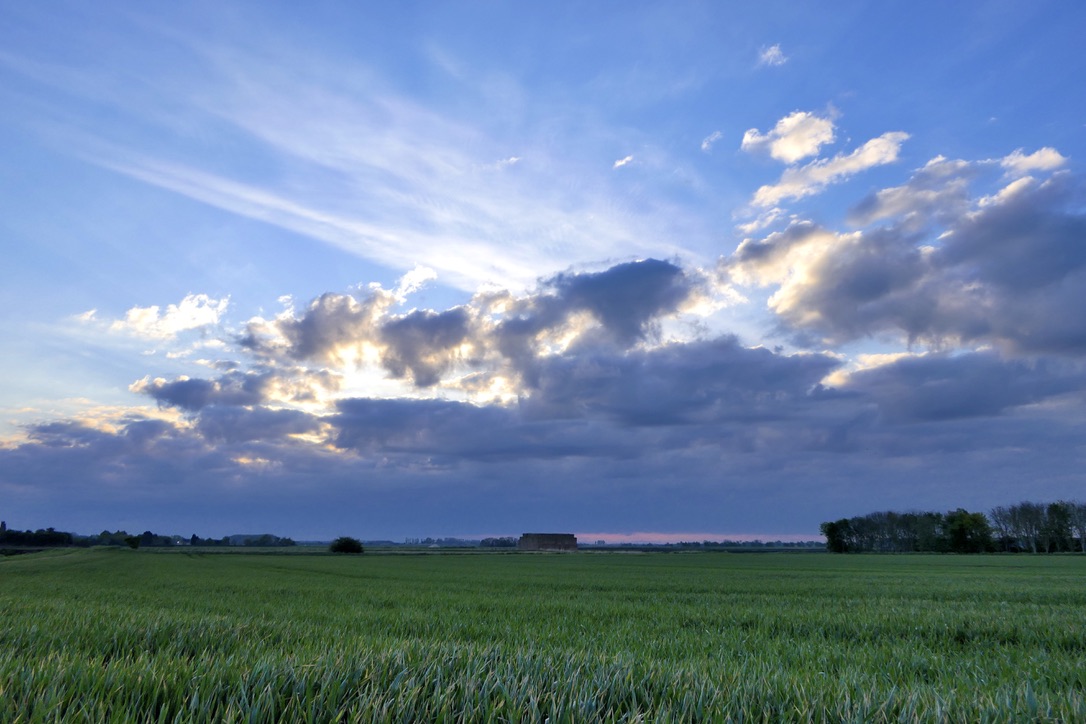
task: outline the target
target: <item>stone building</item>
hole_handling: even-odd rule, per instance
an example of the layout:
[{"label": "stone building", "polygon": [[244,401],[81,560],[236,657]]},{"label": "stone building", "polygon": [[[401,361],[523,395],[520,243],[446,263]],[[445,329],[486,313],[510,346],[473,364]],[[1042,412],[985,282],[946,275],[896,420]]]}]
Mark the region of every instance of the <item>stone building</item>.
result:
[{"label": "stone building", "polygon": [[577,538],[572,534],[540,533],[525,533],[520,538],[517,544],[517,549],[524,551],[577,551]]}]

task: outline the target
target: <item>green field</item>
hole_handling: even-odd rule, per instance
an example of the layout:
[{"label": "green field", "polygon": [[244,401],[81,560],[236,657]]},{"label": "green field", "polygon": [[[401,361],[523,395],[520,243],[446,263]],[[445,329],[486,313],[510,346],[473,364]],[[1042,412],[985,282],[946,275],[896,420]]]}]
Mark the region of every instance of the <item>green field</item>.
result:
[{"label": "green field", "polygon": [[695,721],[1086,720],[1086,556],[845,556],[798,554],[470,554],[330,556],[91,550],[58,551],[0,560],[0,721]]}]

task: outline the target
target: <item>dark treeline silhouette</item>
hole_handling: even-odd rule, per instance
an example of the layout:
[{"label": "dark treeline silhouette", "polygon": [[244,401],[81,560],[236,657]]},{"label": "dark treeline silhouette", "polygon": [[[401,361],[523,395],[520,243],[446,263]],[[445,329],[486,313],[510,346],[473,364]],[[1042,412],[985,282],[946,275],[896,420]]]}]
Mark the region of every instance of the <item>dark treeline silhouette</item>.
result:
[{"label": "dark treeline silhouette", "polygon": [[139,535],[131,534],[123,530],[114,531],[104,530],[98,534],[86,536],[56,530],[52,527],[45,529],[20,531],[7,528],[6,522],[0,521],[0,545],[15,548],[38,548],[71,546],[82,547],[98,546],[157,547],[188,545],[211,546],[258,546],[263,547],[296,545],[292,539],[269,534],[225,536],[221,538],[201,538],[194,534],[190,537],[156,534],[148,530]]},{"label": "dark treeline silhouette", "polygon": [[408,546],[421,546],[437,548],[455,548],[478,547],[481,542],[477,540],[464,539],[453,537],[429,537],[423,538],[413,537],[405,538],[403,545]]},{"label": "dark treeline silhouette", "polygon": [[987,514],[959,509],[945,513],[933,512],[879,512],[822,523],[821,531],[826,538],[826,548],[832,552],[933,552],[956,553],[1009,552],[1051,553],[1062,552],[1082,552],[1086,534],[1086,503],[1062,501],[1047,504],[1024,501],[1015,505],[997,507]]},{"label": "dark treeline silhouette", "polygon": [[515,537],[507,536],[505,537],[490,537],[482,539],[479,545],[484,548],[515,548],[517,544],[517,540]]},{"label": "dark treeline silhouette", "polygon": [[1000,543],[1001,550],[1043,553],[1074,551],[1082,552],[1086,534],[1086,503],[1060,501],[1048,504],[1025,502],[1010,506],[999,506],[991,511],[990,516],[993,529]]},{"label": "dark treeline silhouette", "polygon": [[73,545],[74,537],[71,533],[54,530],[52,527],[33,531],[8,530],[4,523],[0,528],[0,545],[27,547],[53,547]]},{"label": "dark treeline silhouette", "polygon": [[761,548],[772,549],[805,549],[822,546],[819,541],[799,541],[763,540],[759,539],[751,540],[736,540],[724,539],[717,541],[708,540],[698,541],[681,541],[663,544],[663,547],[675,547],[685,549],[757,549]]}]

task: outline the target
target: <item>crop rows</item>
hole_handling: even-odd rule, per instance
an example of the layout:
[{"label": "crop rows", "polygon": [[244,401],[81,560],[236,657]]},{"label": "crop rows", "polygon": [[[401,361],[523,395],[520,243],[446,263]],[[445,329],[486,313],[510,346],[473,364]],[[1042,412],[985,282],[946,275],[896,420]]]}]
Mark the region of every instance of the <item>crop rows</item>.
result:
[{"label": "crop rows", "polygon": [[694,554],[335,556],[212,555],[93,550],[44,554],[0,563],[0,721],[713,721],[1086,720],[1086,593],[1081,585],[1086,562],[1076,557],[898,557]]}]

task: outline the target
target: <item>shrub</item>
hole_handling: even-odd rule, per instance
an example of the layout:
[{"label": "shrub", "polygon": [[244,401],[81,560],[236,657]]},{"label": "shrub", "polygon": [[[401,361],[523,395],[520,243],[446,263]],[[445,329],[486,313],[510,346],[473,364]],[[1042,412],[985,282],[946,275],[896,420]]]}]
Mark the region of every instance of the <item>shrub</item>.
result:
[{"label": "shrub", "polygon": [[329,550],[334,553],[363,554],[363,546],[361,542],[354,538],[344,536],[336,539],[330,544]]}]

